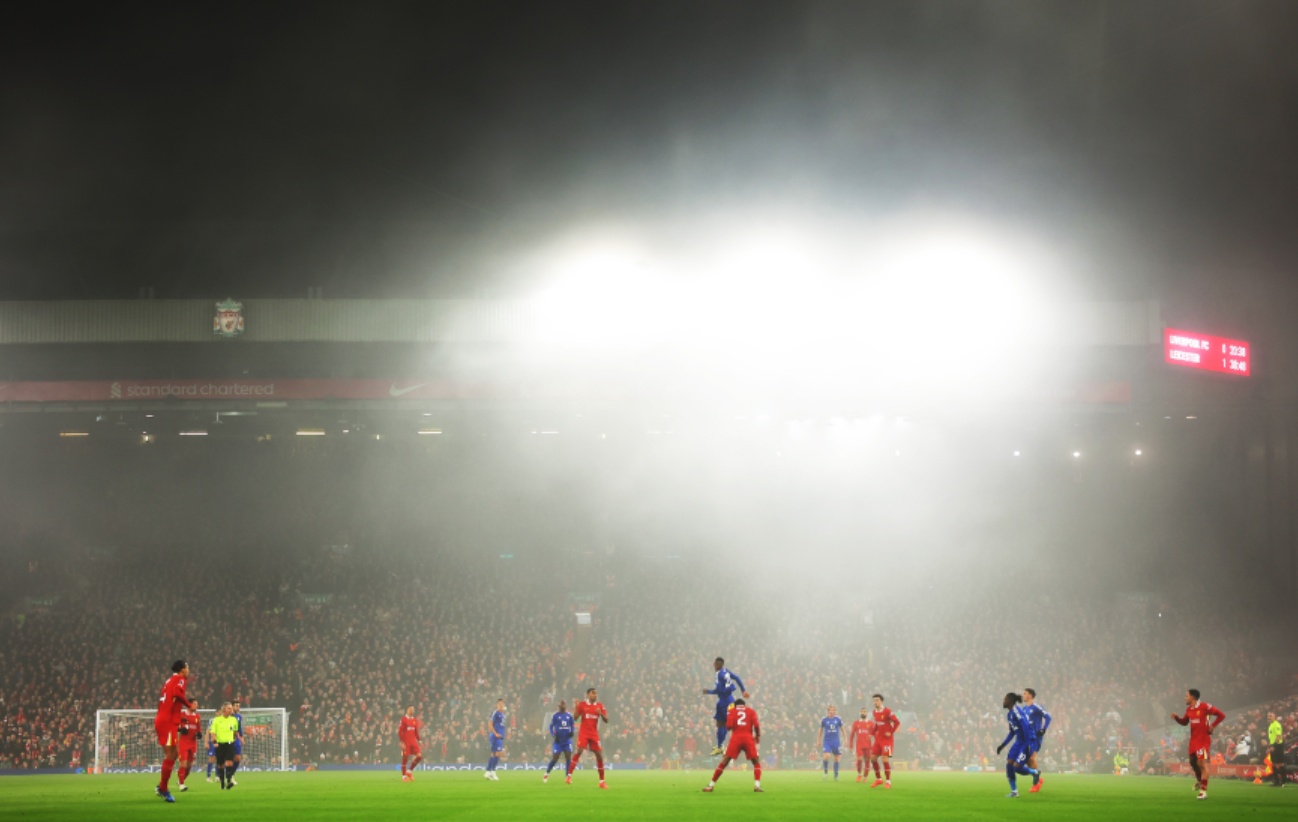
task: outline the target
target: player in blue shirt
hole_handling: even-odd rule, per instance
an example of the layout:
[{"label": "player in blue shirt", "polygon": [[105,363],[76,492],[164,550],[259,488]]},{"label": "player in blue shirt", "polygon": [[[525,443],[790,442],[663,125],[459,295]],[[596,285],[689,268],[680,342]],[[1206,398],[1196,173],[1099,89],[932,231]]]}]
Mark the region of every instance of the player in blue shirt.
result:
[{"label": "player in blue shirt", "polygon": [[548,777],[551,771],[556,764],[561,753],[565,754],[566,760],[565,774],[570,766],[573,753],[573,736],[575,727],[573,715],[567,711],[566,701],[561,700],[559,704],[559,710],[552,715],[549,731],[554,740],[552,744],[552,757],[543,776],[543,783],[548,782]]},{"label": "player in blue shirt", "polygon": [[714,689],[703,689],[702,693],[706,695],[716,695],[717,701],[714,715],[717,729],[716,735],[717,744],[710,755],[719,756],[724,754],[724,745],[727,735],[727,713],[734,700],[734,691],[739,690],[745,698],[750,697],[741,679],[724,667],[725,661],[721,656],[714,659],[714,668],[717,674]]},{"label": "player in blue shirt", "polygon": [[1008,797],[1013,798],[1018,796],[1016,774],[1033,776],[1034,788],[1040,783],[1040,772],[1028,766],[1027,762],[1036,739],[1029,716],[1020,705],[1022,698],[1019,694],[1011,692],[1004,697],[1003,706],[1006,710],[1009,732],[1006,738],[996,749],[998,755],[1013,739],[1013,744],[1007,756],[1006,773],[1011,791]]},{"label": "player in blue shirt", "polygon": [[497,700],[497,708],[491,718],[491,729],[489,734],[490,756],[483,776],[489,780],[498,781],[496,772],[503,750],[506,734],[505,721],[506,717],[505,702],[503,698]]},{"label": "player in blue shirt", "polygon": [[231,785],[236,785],[238,784],[233,777],[241,763],[243,735],[242,722],[242,716],[240,710],[241,702],[237,700],[232,702],[233,712],[233,716],[237,722],[236,735],[234,745],[234,755],[232,767],[228,769],[228,778]]},{"label": "player in blue shirt", "polygon": [[[1035,690],[1031,688],[1025,688],[1023,693],[1024,709],[1030,720],[1036,739],[1028,761],[1028,767],[1039,770],[1036,754],[1040,749],[1045,733],[1051,722],[1051,715],[1041,706],[1035,702],[1036,694]],[[1040,788],[1039,780],[1033,787],[1030,792],[1039,792]]]},{"label": "player in blue shirt", "polygon": [[837,715],[835,706],[829,704],[826,717],[822,718],[818,732],[818,743],[822,748],[824,779],[828,778],[829,761],[832,754],[834,766],[834,780],[838,781],[839,775],[841,752],[841,734],[843,726],[843,719]]}]

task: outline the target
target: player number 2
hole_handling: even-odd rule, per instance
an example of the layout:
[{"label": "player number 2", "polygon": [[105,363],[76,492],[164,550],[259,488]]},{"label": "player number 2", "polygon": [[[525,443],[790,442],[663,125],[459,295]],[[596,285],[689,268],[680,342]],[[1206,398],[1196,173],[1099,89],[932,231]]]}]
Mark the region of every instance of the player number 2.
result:
[{"label": "player number 2", "polygon": [[746,725],[746,712],[742,711],[737,714],[736,724],[741,727]]}]

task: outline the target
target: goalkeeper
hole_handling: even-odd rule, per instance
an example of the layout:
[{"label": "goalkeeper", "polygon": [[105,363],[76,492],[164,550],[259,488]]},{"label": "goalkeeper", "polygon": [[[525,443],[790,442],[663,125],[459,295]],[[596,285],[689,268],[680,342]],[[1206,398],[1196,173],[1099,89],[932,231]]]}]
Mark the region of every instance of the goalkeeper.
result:
[{"label": "goalkeeper", "polygon": [[212,719],[209,725],[209,731],[216,743],[217,770],[222,789],[233,789],[234,745],[238,729],[238,720],[234,718],[231,703],[225,702],[220,714]]}]

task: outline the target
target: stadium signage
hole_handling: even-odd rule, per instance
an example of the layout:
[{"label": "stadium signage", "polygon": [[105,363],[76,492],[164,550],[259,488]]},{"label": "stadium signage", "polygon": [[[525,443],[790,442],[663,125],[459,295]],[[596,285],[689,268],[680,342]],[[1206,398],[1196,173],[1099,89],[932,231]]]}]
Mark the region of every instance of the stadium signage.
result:
[{"label": "stadium signage", "polygon": [[1190,368],[1247,377],[1251,372],[1251,346],[1248,342],[1170,328],[1164,330],[1164,358],[1167,363]]},{"label": "stadium signage", "polygon": [[242,335],[245,329],[245,320],[242,314],[243,303],[228,298],[215,304],[216,313],[213,319],[213,335],[224,338],[232,338]]}]

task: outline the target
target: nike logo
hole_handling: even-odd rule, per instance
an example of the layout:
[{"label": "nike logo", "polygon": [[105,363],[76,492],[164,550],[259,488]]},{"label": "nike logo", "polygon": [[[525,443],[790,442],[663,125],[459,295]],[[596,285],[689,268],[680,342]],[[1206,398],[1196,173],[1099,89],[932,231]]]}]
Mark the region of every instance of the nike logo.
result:
[{"label": "nike logo", "polygon": [[406,394],[433,383],[424,383],[406,387],[404,388],[398,388],[396,383],[392,383],[389,392],[391,397],[400,397]]}]

